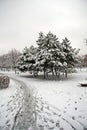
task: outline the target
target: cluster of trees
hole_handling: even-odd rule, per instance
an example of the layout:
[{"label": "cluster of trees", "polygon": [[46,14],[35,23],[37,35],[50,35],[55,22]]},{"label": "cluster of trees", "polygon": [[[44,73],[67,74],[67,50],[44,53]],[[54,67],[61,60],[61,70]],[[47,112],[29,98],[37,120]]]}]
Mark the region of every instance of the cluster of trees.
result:
[{"label": "cluster of trees", "polygon": [[82,67],[87,67],[87,54],[85,55],[83,55],[79,57],[80,64],[78,64]]},{"label": "cluster of trees", "polygon": [[50,32],[46,35],[44,35],[41,31],[39,34],[38,40],[36,41],[37,45],[37,47],[32,46],[29,48],[25,47],[22,53],[19,57],[17,61],[17,65],[16,66],[19,70],[23,72],[28,71],[29,71],[35,75],[38,75],[39,72],[43,72],[44,76],[45,79],[47,75],[48,77],[48,73],[52,72],[51,73],[59,78],[60,77],[60,73],[63,73],[67,78],[68,71],[73,69],[75,65],[78,61],[78,56],[79,50],[72,48],[70,41],[66,38],[63,39],[62,42],[59,41],[56,35],[55,35]]},{"label": "cluster of trees", "polygon": [[6,54],[0,56],[0,69],[2,70],[7,69],[5,70],[14,69],[15,68],[16,62],[20,54],[20,52],[15,49],[13,49]]}]

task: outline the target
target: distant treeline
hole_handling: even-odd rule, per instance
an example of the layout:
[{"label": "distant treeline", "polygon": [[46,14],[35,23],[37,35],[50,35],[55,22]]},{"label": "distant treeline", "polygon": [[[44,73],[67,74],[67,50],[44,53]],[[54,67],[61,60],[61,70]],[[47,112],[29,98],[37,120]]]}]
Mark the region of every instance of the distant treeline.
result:
[{"label": "distant treeline", "polygon": [[0,58],[0,69],[3,70],[8,69],[6,70],[13,69],[14,69],[16,64],[17,59],[21,53],[15,49],[13,49],[6,54],[1,55]]}]

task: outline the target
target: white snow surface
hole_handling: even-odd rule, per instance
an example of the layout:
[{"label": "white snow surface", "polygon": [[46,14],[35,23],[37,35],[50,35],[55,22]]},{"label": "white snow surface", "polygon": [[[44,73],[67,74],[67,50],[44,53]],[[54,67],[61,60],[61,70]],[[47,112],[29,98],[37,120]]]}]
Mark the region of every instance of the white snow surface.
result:
[{"label": "white snow surface", "polygon": [[15,82],[11,79],[10,78],[10,83],[9,87],[4,89],[0,89],[0,130],[11,130],[14,124],[14,120],[15,116],[17,113],[19,109],[22,105],[22,98],[23,92],[20,87],[21,87],[19,83]]},{"label": "white snow surface", "polygon": [[[35,78],[28,77],[29,73],[21,73],[19,77],[19,74],[18,76],[14,74],[9,72],[9,76],[10,75],[17,78],[18,79],[22,80],[29,88],[34,89],[36,102],[36,116],[37,114],[36,122],[37,126],[36,124],[37,129],[35,130],[87,130],[87,88],[85,87],[81,87],[80,84],[82,82],[85,80],[85,83],[87,80],[87,69],[83,69],[77,73],[70,74],[68,78],[59,81],[55,80],[47,80]],[[1,91],[3,90],[1,90],[0,93],[2,93]],[[29,130],[31,130],[30,127]],[[6,91],[5,89],[4,91]],[[10,93],[9,91],[8,93]],[[3,100],[2,101],[3,103]]]}]

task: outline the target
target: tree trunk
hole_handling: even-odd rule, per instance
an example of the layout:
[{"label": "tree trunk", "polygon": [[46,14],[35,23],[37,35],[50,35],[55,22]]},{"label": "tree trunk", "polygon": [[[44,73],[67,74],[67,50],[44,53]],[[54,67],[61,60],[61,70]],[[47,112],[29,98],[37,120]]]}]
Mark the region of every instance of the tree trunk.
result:
[{"label": "tree trunk", "polygon": [[65,76],[67,79],[68,74],[67,76],[67,69],[65,72]]},{"label": "tree trunk", "polygon": [[60,71],[58,71],[58,80],[60,77]]},{"label": "tree trunk", "polygon": [[52,76],[54,76],[53,67],[52,69]]},{"label": "tree trunk", "polygon": [[55,74],[57,78],[57,69],[55,69]]},{"label": "tree trunk", "polygon": [[46,69],[44,67],[44,79],[46,79]]},{"label": "tree trunk", "polygon": [[48,77],[48,72],[46,72],[46,77]]}]

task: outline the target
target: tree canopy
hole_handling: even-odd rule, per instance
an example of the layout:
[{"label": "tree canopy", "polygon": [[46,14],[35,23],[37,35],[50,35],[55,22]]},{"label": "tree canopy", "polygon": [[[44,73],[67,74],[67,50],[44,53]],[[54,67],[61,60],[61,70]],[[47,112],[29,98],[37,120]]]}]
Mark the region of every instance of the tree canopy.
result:
[{"label": "tree canopy", "polygon": [[59,77],[60,73],[65,73],[67,78],[67,75],[69,69],[71,69],[72,70],[76,62],[77,64],[78,60],[78,56],[79,50],[75,49],[77,48],[72,48],[70,41],[69,42],[68,38],[64,38],[61,43],[58,39],[57,36],[50,32],[49,31],[47,35],[44,35],[41,31],[39,34],[38,40],[36,41],[37,45],[37,47],[32,46],[29,48],[25,47],[20,57],[18,58],[17,63],[17,68],[22,71],[32,71],[33,73],[37,72],[44,72],[44,78],[45,78],[47,73],[52,72],[52,75],[55,75]]}]

